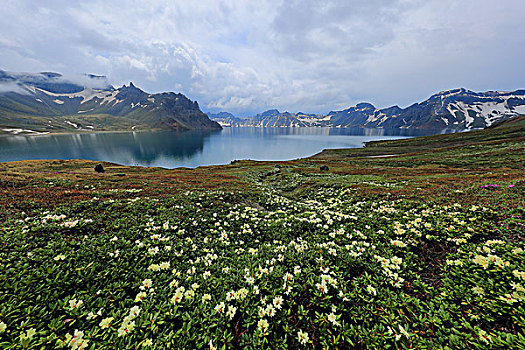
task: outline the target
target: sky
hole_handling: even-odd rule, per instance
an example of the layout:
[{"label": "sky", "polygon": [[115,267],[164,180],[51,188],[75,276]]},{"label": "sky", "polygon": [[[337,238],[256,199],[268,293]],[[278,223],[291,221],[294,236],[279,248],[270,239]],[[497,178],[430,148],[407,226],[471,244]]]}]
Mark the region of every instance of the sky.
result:
[{"label": "sky", "polygon": [[15,72],[51,71],[73,76],[85,73],[105,75],[114,86],[132,83],[149,93],[169,91],[180,92],[197,101],[204,112],[228,111],[238,116],[248,116],[272,108],[293,112],[322,113],[343,109],[361,102],[369,102],[380,108],[396,105],[404,107],[426,99],[436,92],[462,87],[476,91],[525,89],[525,1],[521,0],[235,0],[88,0],[0,0],[3,14],[0,23],[0,69]]}]

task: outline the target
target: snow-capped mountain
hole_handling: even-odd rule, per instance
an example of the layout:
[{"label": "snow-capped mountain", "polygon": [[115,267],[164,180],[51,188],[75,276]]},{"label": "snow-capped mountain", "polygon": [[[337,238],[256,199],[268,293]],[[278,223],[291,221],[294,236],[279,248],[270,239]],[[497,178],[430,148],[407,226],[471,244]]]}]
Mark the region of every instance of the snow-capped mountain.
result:
[{"label": "snow-capped mountain", "polygon": [[216,121],[220,125],[223,127],[237,127],[242,126],[243,122],[241,119],[236,117],[232,114],[227,112],[211,113],[208,112],[207,114],[210,119]]},{"label": "snow-capped mountain", "polygon": [[340,127],[400,128],[441,129],[453,129],[460,130],[487,127],[497,122],[517,116],[525,114],[525,90],[519,90],[511,92],[492,91],[479,93],[463,89],[457,89],[438,93],[423,102],[414,104],[404,109],[397,106],[382,109],[378,109],[369,103],[362,103],[341,111],[333,111],[325,115],[298,113],[280,112],[276,110],[270,110],[251,118],[241,119],[237,125],[230,126],[277,127],[313,127],[317,126]]},{"label": "snow-capped mountain", "polygon": [[462,88],[438,93],[423,102],[414,104],[404,109],[395,106],[380,110],[369,104],[361,104],[343,111],[329,113],[330,121],[333,126],[353,126],[399,128],[439,128],[462,129],[483,128],[491,125],[496,122],[525,114],[525,90],[519,90],[512,92],[501,92],[493,91],[477,93]]},{"label": "snow-capped mountain", "polygon": [[192,129],[220,129],[219,125],[211,120],[200,110],[198,105],[181,94],[170,93],[149,94],[131,84],[117,88],[108,84],[105,76],[85,75],[73,81],[65,78],[59,74],[46,72],[37,74],[0,72],[0,125],[4,130],[30,130],[42,132],[55,132],[73,130],[108,130],[173,129],[177,130]]}]

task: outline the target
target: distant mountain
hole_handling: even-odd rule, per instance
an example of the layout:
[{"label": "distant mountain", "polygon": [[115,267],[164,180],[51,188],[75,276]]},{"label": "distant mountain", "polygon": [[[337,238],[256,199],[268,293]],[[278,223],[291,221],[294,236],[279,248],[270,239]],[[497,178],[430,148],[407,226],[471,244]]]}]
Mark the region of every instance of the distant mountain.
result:
[{"label": "distant mountain", "polygon": [[209,112],[207,113],[206,113],[210,119],[221,119],[232,118],[236,118],[234,115],[228,112],[211,113]]},{"label": "distant mountain", "polygon": [[497,122],[505,120],[521,115],[525,115],[525,90],[519,90],[512,92],[505,92],[493,91],[477,93],[464,89],[457,89],[441,92],[420,103],[416,103],[404,109],[397,106],[382,109],[378,109],[369,103],[362,103],[341,111],[333,111],[325,115],[298,113],[280,112],[274,109],[264,112],[253,117],[240,120],[239,125],[230,126],[274,127],[314,127],[318,126],[339,127],[401,128],[436,129],[451,129],[460,130],[487,127]]},{"label": "distant mountain", "polygon": [[496,122],[525,114],[525,90],[519,90],[512,92],[501,92],[493,91],[477,93],[462,88],[438,93],[423,102],[414,104],[404,109],[396,106],[379,110],[370,104],[359,104],[354,107],[341,111],[328,113],[332,126],[357,127],[411,128],[444,128],[461,129],[484,128],[489,126]]},{"label": "distant mountain", "polygon": [[239,118],[227,116],[232,114],[225,112],[223,112],[216,114],[208,114],[212,120],[216,121],[223,126],[242,127],[301,127],[322,126],[326,126],[326,116],[313,114],[299,113],[280,112],[276,109],[271,109],[253,117]]},{"label": "distant mountain", "polygon": [[207,113],[208,117],[212,120],[217,122],[217,123],[223,127],[237,127],[242,126],[243,122],[241,119],[236,117],[232,114],[228,112],[221,112],[217,113]]},{"label": "distant mountain", "polygon": [[142,130],[146,129],[165,130],[220,129],[220,125],[207,117],[199,108],[198,103],[190,100],[183,95],[171,92],[154,94],[149,94],[131,84],[117,88],[108,84],[104,76],[86,75],[75,81],[70,81],[58,73],[46,72],[34,74],[5,72],[0,70],[0,130],[18,132],[22,129],[44,132],[120,130]]}]

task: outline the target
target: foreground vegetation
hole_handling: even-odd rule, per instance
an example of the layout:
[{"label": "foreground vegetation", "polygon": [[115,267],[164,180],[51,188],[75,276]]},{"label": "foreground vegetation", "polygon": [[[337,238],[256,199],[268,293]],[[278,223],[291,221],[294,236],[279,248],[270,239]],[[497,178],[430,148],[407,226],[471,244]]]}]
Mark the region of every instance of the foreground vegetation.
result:
[{"label": "foreground vegetation", "polygon": [[[94,174],[92,161],[31,161],[0,164],[0,235],[0,347],[8,349],[64,349],[283,348],[525,348],[525,283],[524,200],[525,128],[522,120],[489,130],[474,133],[375,143],[364,149],[327,151],[313,158],[278,163],[240,161],[228,166],[170,170],[134,168],[105,164],[106,174]],[[330,171],[320,171],[319,165],[329,165]]]}]

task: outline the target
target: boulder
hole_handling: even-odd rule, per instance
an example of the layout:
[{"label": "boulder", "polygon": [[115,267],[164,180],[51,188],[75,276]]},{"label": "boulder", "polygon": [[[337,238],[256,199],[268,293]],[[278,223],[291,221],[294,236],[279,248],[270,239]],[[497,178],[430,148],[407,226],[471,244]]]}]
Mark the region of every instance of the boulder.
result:
[{"label": "boulder", "polygon": [[322,165],[321,167],[320,165],[320,170],[323,171],[328,171],[329,169],[330,168],[326,165]]},{"label": "boulder", "polygon": [[103,164],[97,164],[94,168],[95,172],[100,173],[104,173],[105,171],[105,170],[102,165]]}]

